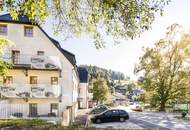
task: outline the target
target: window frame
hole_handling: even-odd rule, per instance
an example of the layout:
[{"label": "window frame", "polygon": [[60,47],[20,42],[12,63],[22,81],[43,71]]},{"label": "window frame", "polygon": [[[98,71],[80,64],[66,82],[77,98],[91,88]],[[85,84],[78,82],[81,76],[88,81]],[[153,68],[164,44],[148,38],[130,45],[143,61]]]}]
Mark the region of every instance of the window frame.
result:
[{"label": "window frame", "polygon": [[[2,27],[6,27],[6,30],[3,30],[1,33],[1,28],[0,31],[0,35],[5,35],[5,37],[8,33],[8,28],[7,24],[0,24],[0,28]],[[6,32],[3,32],[4,31]]]},{"label": "window frame", "polygon": [[[3,84],[13,84],[13,76],[4,76],[3,79]],[[7,83],[7,79],[12,79],[8,81],[11,81]]]},{"label": "window frame", "polygon": [[[34,27],[32,26],[24,26],[24,37],[33,37],[34,35]],[[31,31],[30,33],[29,29],[33,30]],[[29,32],[27,32],[28,30]]]},{"label": "window frame", "polygon": [[[38,84],[38,76],[31,76],[29,77],[30,81],[30,84],[34,85]],[[32,78],[36,78],[36,83],[32,83]]]},{"label": "window frame", "polygon": [[[56,115],[57,116],[58,116],[59,108],[59,104],[57,103],[50,103],[50,113],[55,113]],[[54,104],[56,107],[57,108],[53,108]],[[56,112],[52,111],[54,110],[58,111]]]},{"label": "window frame", "polygon": [[45,54],[45,52],[43,51],[37,51],[37,55],[40,56],[44,56]]},{"label": "window frame", "polygon": [[[49,78],[51,79],[51,85],[58,85],[59,81],[58,77],[53,77]],[[52,83],[54,82],[53,79],[57,79],[57,83]]]}]

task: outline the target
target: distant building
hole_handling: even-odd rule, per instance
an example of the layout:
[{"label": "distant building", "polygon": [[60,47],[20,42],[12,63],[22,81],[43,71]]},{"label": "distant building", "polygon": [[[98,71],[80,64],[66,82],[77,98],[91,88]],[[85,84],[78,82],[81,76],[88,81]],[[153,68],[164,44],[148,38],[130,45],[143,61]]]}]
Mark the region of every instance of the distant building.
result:
[{"label": "distant building", "polygon": [[126,94],[127,90],[127,86],[122,85],[118,85],[116,86],[115,87],[115,92],[120,93],[124,95]]},{"label": "distant building", "polygon": [[80,82],[78,90],[78,95],[79,93],[78,100],[78,104],[79,108],[83,109],[87,109],[88,107],[88,102],[89,96],[88,91],[89,87],[87,86],[89,86],[88,77],[88,70],[87,72],[86,68],[78,67],[78,71],[80,80]]}]

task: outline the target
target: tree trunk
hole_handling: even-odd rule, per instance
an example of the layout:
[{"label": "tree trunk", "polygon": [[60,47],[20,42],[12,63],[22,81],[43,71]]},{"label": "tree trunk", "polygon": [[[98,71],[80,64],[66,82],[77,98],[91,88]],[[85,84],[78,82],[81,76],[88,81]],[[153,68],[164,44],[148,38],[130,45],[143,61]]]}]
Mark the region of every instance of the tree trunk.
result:
[{"label": "tree trunk", "polygon": [[165,113],[165,106],[166,102],[163,100],[161,100],[160,106],[160,110],[158,111],[164,111]]}]

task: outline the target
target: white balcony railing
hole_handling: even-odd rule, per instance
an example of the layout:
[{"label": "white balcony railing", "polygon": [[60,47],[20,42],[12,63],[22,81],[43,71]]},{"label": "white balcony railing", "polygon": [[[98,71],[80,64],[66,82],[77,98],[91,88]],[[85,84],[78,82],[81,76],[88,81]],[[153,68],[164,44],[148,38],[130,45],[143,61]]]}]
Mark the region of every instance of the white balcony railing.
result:
[{"label": "white balcony railing", "polygon": [[2,58],[3,60],[14,65],[24,66],[27,65],[31,67],[31,68],[40,69],[61,69],[61,63],[59,57],[55,56],[41,56],[35,55],[23,54],[19,54],[16,56],[11,55],[13,54],[7,53],[2,56]]},{"label": "white balcony railing", "polygon": [[11,84],[7,85],[4,85],[0,86],[0,93],[1,97],[10,98],[57,98],[61,96],[61,86],[59,85],[51,85],[39,84],[35,85],[27,84]]}]

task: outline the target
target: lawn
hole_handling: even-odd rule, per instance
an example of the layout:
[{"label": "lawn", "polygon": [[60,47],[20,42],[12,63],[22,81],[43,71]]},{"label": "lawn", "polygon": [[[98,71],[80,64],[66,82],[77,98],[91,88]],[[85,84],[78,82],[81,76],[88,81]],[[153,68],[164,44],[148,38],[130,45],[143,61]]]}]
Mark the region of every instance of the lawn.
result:
[{"label": "lawn", "polygon": [[8,126],[19,126],[17,127],[24,126],[41,126],[51,124],[45,121],[46,120],[36,119],[3,119],[5,120],[0,120],[0,128]]},{"label": "lawn", "polygon": [[[8,130],[22,130],[20,129],[29,130],[109,130],[107,129],[95,128],[90,127],[84,128],[85,127],[75,126],[65,127],[58,125],[54,125],[49,123],[44,120],[36,119],[30,119],[32,120],[26,119],[9,119],[5,120],[0,120],[0,129],[4,127],[10,127],[5,129]],[[158,130],[156,129],[126,129],[129,130]],[[120,129],[109,129],[110,130],[122,130]]]}]

